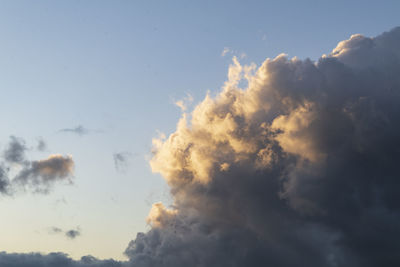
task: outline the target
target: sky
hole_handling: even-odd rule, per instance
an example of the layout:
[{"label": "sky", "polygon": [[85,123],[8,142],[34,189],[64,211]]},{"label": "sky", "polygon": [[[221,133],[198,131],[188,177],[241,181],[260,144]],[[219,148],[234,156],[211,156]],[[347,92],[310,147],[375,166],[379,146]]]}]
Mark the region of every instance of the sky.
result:
[{"label": "sky", "polygon": [[[178,120],[184,116],[202,119],[202,110],[209,111],[206,96],[216,97],[221,91],[235,85],[235,72],[246,72],[243,66],[255,65],[259,68],[267,58],[274,58],[282,53],[306,61],[307,57],[315,62],[323,55],[329,55],[339,42],[359,33],[367,37],[374,37],[399,25],[400,1],[133,1],[22,1],[2,1],[0,7],[0,91],[0,118],[3,124],[0,134],[1,166],[15,181],[9,192],[0,195],[0,210],[3,215],[0,225],[0,250],[7,253],[62,252],[77,260],[86,254],[101,259],[125,260],[137,258],[137,247],[128,246],[138,233],[151,231],[163,226],[169,218],[181,213],[164,207],[179,207],[188,214],[187,193],[181,193],[180,178],[183,174],[173,171],[180,160],[170,161],[180,150],[175,151],[175,144],[169,142],[168,136],[173,133],[195,144],[200,141],[177,126]],[[195,170],[200,184],[209,182],[208,168],[200,151],[191,158],[199,157],[190,170]],[[276,139],[285,152],[300,155],[290,141],[292,137],[282,135]],[[277,129],[287,130],[292,118],[288,115],[270,124]],[[305,146],[310,153],[301,156],[312,162],[322,153]],[[298,107],[292,107],[292,115],[307,118],[310,114]],[[352,67],[358,65],[344,55],[332,55]],[[221,170],[228,170],[236,161],[232,159],[221,162]],[[305,209],[296,195],[288,200]],[[198,114],[188,115],[187,110],[198,110]],[[221,128],[217,124],[213,134],[218,134]],[[207,128],[199,122],[199,129]],[[256,219],[255,226],[264,219]],[[300,140],[307,145],[308,140]]]}]

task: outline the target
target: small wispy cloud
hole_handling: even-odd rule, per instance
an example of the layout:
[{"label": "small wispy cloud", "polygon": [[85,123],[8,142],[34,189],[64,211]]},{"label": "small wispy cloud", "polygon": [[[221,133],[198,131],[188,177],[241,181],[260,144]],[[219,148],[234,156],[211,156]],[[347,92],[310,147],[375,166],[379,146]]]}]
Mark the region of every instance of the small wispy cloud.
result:
[{"label": "small wispy cloud", "polygon": [[65,236],[69,238],[70,239],[74,239],[79,236],[81,235],[81,231],[80,231],[79,227],[76,229],[72,229],[65,232]]},{"label": "small wispy cloud", "polygon": [[221,55],[223,57],[227,55],[228,53],[232,52],[230,48],[228,47],[224,47],[222,52]]},{"label": "small wispy cloud", "polygon": [[241,59],[243,59],[247,57],[247,54],[243,52],[238,51],[228,47],[224,47],[223,51],[221,52],[221,56],[224,57],[228,55],[229,54],[234,55]]},{"label": "small wispy cloud", "polygon": [[125,172],[127,169],[129,165],[129,163],[132,157],[133,156],[131,152],[123,151],[122,152],[118,152],[113,154],[114,165],[116,170],[120,172]]},{"label": "small wispy cloud", "polygon": [[37,144],[36,149],[39,151],[45,151],[47,148],[47,144],[44,140],[43,138],[39,137],[37,140]]},{"label": "small wispy cloud", "polygon": [[267,39],[267,35],[265,34],[263,34],[261,39],[264,41],[268,40]]},{"label": "small wispy cloud", "polygon": [[43,193],[48,193],[49,190],[54,182],[59,181],[66,180],[71,183],[71,180],[67,179],[72,176],[74,168],[74,162],[71,156],[65,156],[58,154],[54,154],[45,159],[31,162],[19,172],[19,173],[12,181],[14,184],[22,186],[23,188],[27,187],[32,188],[34,192]]},{"label": "small wispy cloud", "polygon": [[64,231],[60,228],[53,226],[54,227],[50,227],[48,231],[50,234],[57,234],[62,232]]},{"label": "small wispy cloud", "polygon": [[185,112],[187,109],[188,105],[189,105],[193,102],[194,98],[189,94],[185,94],[187,95],[183,98],[174,102],[174,104],[180,108],[182,112]]},{"label": "small wispy cloud", "polygon": [[25,153],[28,149],[24,140],[14,136],[10,136],[10,140],[2,154],[4,160],[0,164],[0,193],[7,195],[11,195],[18,191],[28,189],[36,193],[48,193],[55,182],[62,181],[67,181],[72,184],[71,178],[73,178],[74,162],[71,156],[58,154],[54,154],[45,159],[37,160],[28,160]]},{"label": "small wispy cloud", "polygon": [[62,234],[69,239],[74,239],[81,235],[81,230],[79,226],[74,229],[67,230],[65,231],[59,227],[53,226],[49,228],[48,231],[49,234]]},{"label": "small wispy cloud", "polygon": [[67,128],[61,129],[57,132],[70,133],[76,134],[80,136],[81,136],[89,134],[92,131],[88,129],[81,125],[79,125],[73,128]]}]

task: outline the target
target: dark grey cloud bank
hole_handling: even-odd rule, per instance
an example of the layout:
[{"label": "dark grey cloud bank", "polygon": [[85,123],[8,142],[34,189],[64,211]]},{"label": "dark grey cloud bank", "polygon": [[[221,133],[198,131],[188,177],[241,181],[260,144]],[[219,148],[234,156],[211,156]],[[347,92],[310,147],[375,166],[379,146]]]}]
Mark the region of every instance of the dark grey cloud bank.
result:
[{"label": "dark grey cloud bank", "polygon": [[[161,173],[170,186],[174,202],[170,209],[160,203],[154,204],[147,220],[152,229],[145,233],[139,233],[126,250],[128,262],[98,261],[90,257],[75,262],[61,254],[0,254],[0,266],[100,266],[169,267],[198,266],[305,267],[338,266],[351,267],[400,266],[400,189],[398,165],[400,156],[400,28],[396,28],[372,39],[357,34],[338,44],[331,54],[322,57],[317,61],[290,59],[283,55],[267,60],[257,69],[251,66],[242,66],[235,60],[229,71],[229,78],[220,94],[214,98],[209,96],[195,108],[191,115],[184,114],[175,132],[166,139],[155,140],[151,166],[153,171]],[[242,77],[248,79],[248,89],[237,88]]]},{"label": "dark grey cloud bank", "polygon": [[[21,190],[29,190],[38,193],[48,193],[49,191],[56,182],[65,181],[71,184],[71,179],[73,174],[74,164],[72,157],[57,154],[51,155],[46,159],[29,161],[26,157],[26,152],[28,149],[23,139],[11,135],[10,140],[3,153],[4,162],[0,162],[0,193],[10,195]],[[9,177],[12,168],[19,168],[18,172],[13,177]]]},{"label": "dark grey cloud bank", "polygon": [[112,260],[99,260],[91,256],[84,256],[78,261],[73,260],[66,255],[62,253],[51,253],[47,255],[43,255],[38,253],[21,254],[15,253],[10,253],[0,252],[0,266],[5,267],[43,267],[121,267],[122,263]]}]

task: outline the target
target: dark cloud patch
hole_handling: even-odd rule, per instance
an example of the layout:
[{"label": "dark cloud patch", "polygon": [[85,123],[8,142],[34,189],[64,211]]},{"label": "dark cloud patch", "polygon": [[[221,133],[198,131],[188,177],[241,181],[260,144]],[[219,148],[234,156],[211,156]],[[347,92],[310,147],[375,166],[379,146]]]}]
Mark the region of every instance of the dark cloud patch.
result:
[{"label": "dark cloud patch", "polygon": [[[400,28],[396,28],[373,39],[355,34],[348,40],[339,43],[332,53],[315,62],[310,60],[288,59],[284,54],[266,61],[258,68],[240,65],[235,58],[222,92],[214,98],[207,96],[188,117],[185,113],[178,124],[176,131],[167,138],[155,140],[151,166],[153,171],[161,174],[169,184],[174,201],[170,208],[158,203],[153,205],[147,221],[152,229],[146,233],[139,233],[125,251],[134,267],[223,266],[335,267],[400,266],[400,189],[398,165],[400,158]],[[247,79],[248,88],[239,88],[242,78]]]},{"label": "dark cloud patch", "polygon": [[81,233],[81,232],[79,228],[75,229],[72,229],[65,232],[65,235],[70,239],[74,239],[82,234]]},{"label": "dark cloud patch", "polygon": [[9,189],[10,183],[7,173],[4,169],[4,167],[0,166],[0,194],[5,194],[9,193]]},{"label": "dark cloud patch", "polygon": [[64,231],[60,228],[56,227],[52,226],[54,227],[50,227],[49,232],[49,233],[54,234],[62,233]]},{"label": "dark cloud patch", "polygon": [[[24,140],[15,136],[11,136],[10,141],[3,152],[4,161],[0,163],[0,193],[11,195],[20,190],[29,188],[35,192],[46,193],[51,189],[52,185],[56,182],[64,180],[70,182],[73,174],[74,163],[71,157],[57,154],[51,155],[46,159],[35,161],[37,160],[31,161],[27,159],[25,154],[28,149]],[[43,140],[39,139],[38,149],[45,149],[45,144]]]},{"label": "dark cloud patch", "polygon": [[22,164],[26,160],[25,157],[25,152],[27,149],[26,145],[24,140],[20,138],[14,136],[10,136],[10,141],[7,147],[3,153],[4,158],[7,162],[12,163]]},{"label": "dark cloud patch", "polygon": [[67,133],[71,133],[76,134],[80,136],[86,135],[90,133],[90,130],[81,125],[79,125],[74,128],[67,128],[59,130],[59,132]]},{"label": "dark cloud patch", "polygon": [[65,231],[63,229],[54,226],[49,228],[49,233],[52,234],[62,234],[69,239],[74,239],[81,235],[81,230],[78,226],[76,229],[73,229]]},{"label": "dark cloud patch", "polygon": [[[30,189],[38,193],[48,193],[54,183],[61,181],[66,181],[71,182],[72,175],[73,175],[74,163],[71,157],[57,154],[51,155],[46,159],[35,161],[37,160],[31,161],[27,159],[25,153],[28,149],[24,140],[15,136],[11,136],[10,141],[3,152],[4,161],[0,163],[0,194],[13,194],[21,189]],[[45,149],[45,144],[43,140],[39,138],[38,149]]]},{"label": "dark cloud patch", "polygon": [[43,138],[38,138],[37,143],[38,141],[36,149],[39,151],[45,151],[47,149],[47,145]]},{"label": "dark cloud patch", "polygon": [[122,172],[126,171],[127,168],[132,157],[132,153],[128,152],[119,152],[113,154],[114,164],[116,170]]},{"label": "dark cloud patch", "polygon": [[27,253],[25,254],[0,252],[0,266],[9,267],[56,267],[54,266],[61,267],[119,267],[126,266],[121,262],[110,260],[99,260],[92,256],[85,256],[78,260],[73,260],[67,255],[63,253],[52,253],[45,255],[38,253]]},{"label": "dark cloud patch", "polygon": [[13,179],[13,183],[21,186],[25,188],[27,187],[32,189],[36,192],[47,193],[53,184],[58,181],[66,181],[71,182],[70,178],[73,174],[74,167],[74,163],[72,157],[57,154],[49,156],[47,159],[36,161],[32,161],[30,164],[20,171],[18,175]]}]

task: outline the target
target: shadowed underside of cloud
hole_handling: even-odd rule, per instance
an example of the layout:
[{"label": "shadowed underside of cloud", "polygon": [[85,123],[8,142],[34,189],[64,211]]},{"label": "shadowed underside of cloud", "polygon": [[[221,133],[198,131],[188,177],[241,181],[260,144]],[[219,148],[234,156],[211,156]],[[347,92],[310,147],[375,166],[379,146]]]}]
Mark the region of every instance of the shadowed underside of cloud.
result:
[{"label": "shadowed underside of cloud", "polygon": [[[161,174],[169,184],[174,201],[169,209],[161,203],[154,204],[147,219],[151,229],[146,233],[139,233],[125,251],[130,261],[122,263],[98,261],[92,258],[73,261],[62,254],[0,254],[0,266],[122,266],[145,267],[202,267],[206,266],[253,267],[337,267],[400,266],[400,189],[398,165],[400,156],[400,28],[396,28],[373,39],[358,34],[338,44],[331,54],[321,57],[319,61],[288,59],[284,54],[265,61],[260,67],[240,65],[235,58],[222,91],[215,97],[208,96],[189,114],[184,113],[175,132],[165,139],[155,139],[151,166],[153,171]],[[248,81],[248,88],[238,88],[242,78]]]}]

